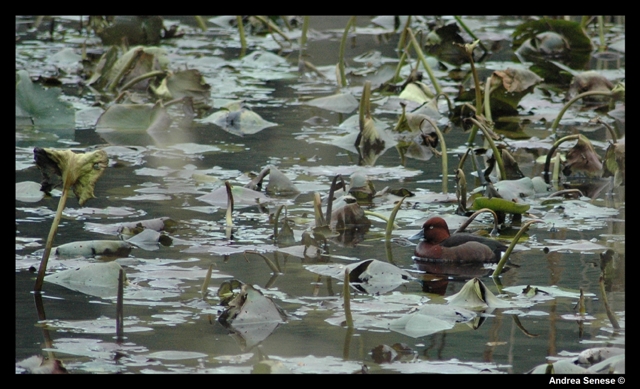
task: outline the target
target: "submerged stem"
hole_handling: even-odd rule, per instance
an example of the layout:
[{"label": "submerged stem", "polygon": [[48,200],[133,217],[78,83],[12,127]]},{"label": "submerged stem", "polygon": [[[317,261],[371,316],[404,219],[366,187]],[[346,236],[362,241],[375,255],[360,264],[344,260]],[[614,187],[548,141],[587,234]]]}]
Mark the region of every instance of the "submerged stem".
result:
[{"label": "submerged stem", "polygon": [[349,329],[354,327],[352,315],[350,307],[350,290],[349,271],[348,267],[345,271],[343,291],[343,300],[345,315],[346,324]]}]

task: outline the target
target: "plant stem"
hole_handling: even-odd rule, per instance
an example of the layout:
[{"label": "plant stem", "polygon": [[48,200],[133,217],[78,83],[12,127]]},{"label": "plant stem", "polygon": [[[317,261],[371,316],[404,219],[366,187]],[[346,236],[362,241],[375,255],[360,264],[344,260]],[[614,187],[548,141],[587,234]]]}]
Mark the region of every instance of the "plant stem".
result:
[{"label": "plant stem", "polygon": [[448,164],[446,144],[442,133],[438,128],[436,123],[429,117],[425,116],[424,120],[431,124],[435,131],[438,137],[439,141],[441,145],[442,155],[442,164],[443,186],[443,193],[446,194],[448,193]]},{"label": "plant stem", "polygon": [[227,203],[226,216],[226,227],[228,228],[233,227],[233,221],[232,216],[234,205],[234,201],[233,197],[231,184],[227,181],[225,181],[225,185],[228,199]]},{"label": "plant stem", "polygon": [[242,16],[238,15],[236,17],[240,38],[241,48],[241,57],[243,56],[246,50],[247,46],[245,35],[244,28],[242,20]]},{"label": "plant stem", "polygon": [[390,240],[392,231],[394,227],[394,222],[396,215],[402,204],[404,200],[407,196],[403,196],[394,207],[389,217],[389,219],[387,223],[385,234],[385,239],[388,243]]},{"label": "plant stem", "polygon": [[[549,168],[551,159],[554,154],[556,150],[562,143],[566,141],[575,140],[580,138],[581,134],[572,134],[574,135],[569,135],[562,138],[556,141],[550,149],[545,161],[543,176],[547,184],[549,184]],[[556,163],[556,166],[560,164]],[[556,168],[554,165],[554,171]]]},{"label": "plant stem", "polygon": [[350,292],[349,271],[348,267],[345,271],[343,291],[343,301],[345,314],[346,324],[349,329],[354,327],[352,315],[350,307]]},{"label": "plant stem", "polygon": [[614,313],[612,311],[609,305],[605,289],[603,276],[601,275],[599,279],[600,292],[602,296],[602,300],[608,317],[612,325],[615,330],[619,330],[621,328]]},{"label": "plant stem", "polygon": [[303,22],[301,34],[299,43],[300,47],[300,50],[302,50],[306,44],[307,40],[307,35],[309,23],[309,17],[310,16],[307,15],[303,16]]},{"label": "plant stem", "polygon": [[71,186],[66,183],[69,181],[69,173],[67,173],[64,182],[65,182],[61,197],[59,200],[57,211],[51,226],[44,251],[41,261],[34,289],[34,292],[39,293],[41,292],[44,278],[48,261],[52,247],[53,241],[61,218],[62,212],[65,206]]},{"label": "plant stem", "polygon": [[613,97],[613,92],[592,91],[588,91],[577,95],[565,104],[554,121],[551,128],[553,136],[555,137],[557,128],[561,119],[564,114],[572,104],[584,97],[599,95]]},{"label": "plant stem", "polygon": [[473,118],[469,119],[484,133],[485,139],[488,143],[493,152],[500,171],[500,180],[506,180],[506,173],[501,155],[494,142],[484,125],[480,123],[477,119]]},{"label": "plant stem", "polygon": [[530,220],[525,223],[520,229],[516,235],[513,239],[510,245],[500,260],[496,268],[492,274],[492,277],[495,278],[499,277],[500,273],[501,273],[503,268],[506,263],[509,256],[513,250],[519,239],[526,230],[528,230],[529,226],[534,223],[539,223],[543,220]]},{"label": "plant stem", "polygon": [[483,208],[475,212],[470,216],[468,218],[455,232],[456,233],[463,232],[470,223],[481,213],[488,212],[492,214],[493,216],[494,224],[494,231],[491,232],[493,236],[495,230],[496,234],[499,229],[498,226],[498,217],[496,213],[492,210],[488,208]]},{"label": "plant stem", "polygon": [[124,269],[119,269],[118,286],[116,306],[116,334],[118,341],[122,340],[124,330],[123,327],[123,297],[124,275]]},{"label": "plant stem", "polygon": [[438,83],[436,78],[431,69],[411,29],[408,27],[407,31],[410,38],[413,46],[419,58],[428,74],[431,81],[436,91],[435,95],[443,93],[441,88]]},{"label": "plant stem", "polygon": [[486,119],[490,122],[492,122],[492,117],[490,107],[490,93],[491,81],[492,77],[488,77],[485,86],[484,97],[485,95],[484,102],[484,114]]},{"label": "plant stem", "polygon": [[349,17],[349,19],[345,27],[340,46],[338,67],[339,71],[340,80],[338,80],[339,86],[343,87],[347,86],[345,69],[344,60],[344,55],[348,33],[350,29],[355,22],[355,16]]},{"label": "plant stem", "polygon": [[126,90],[130,88],[134,85],[141,81],[146,79],[151,78],[158,76],[162,76],[166,74],[164,71],[152,71],[137,77],[130,81],[121,88],[120,88],[119,92],[121,93]]},{"label": "plant stem", "polygon": [[255,18],[260,21],[268,27],[269,29],[274,31],[281,36],[288,42],[291,43],[291,42],[290,38],[279,29],[278,26],[273,23],[270,19],[266,19],[263,17],[258,15],[254,15]]},{"label": "plant stem", "polygon": [[482,48],[487,54],[489,51],[483,44],[468,27],[462,20],[460,16],[454,15],[455,20],[460,24],[465,31],[466,32],[471,36],[474,41],[477,40]]}]

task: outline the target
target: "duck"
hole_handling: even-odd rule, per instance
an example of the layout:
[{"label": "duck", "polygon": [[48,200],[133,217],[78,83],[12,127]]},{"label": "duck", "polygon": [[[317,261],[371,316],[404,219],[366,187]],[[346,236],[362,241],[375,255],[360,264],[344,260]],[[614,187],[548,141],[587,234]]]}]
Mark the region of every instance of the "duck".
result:
[{"label": "duck", "polygon": [[414,260],[431,261],[439,261],[453,263],[497,263],[501,258],[502,253],[508,249],[506,245],[494,239],[469,233],[462,232],[451,234],[448,226],[445,220],[440,217],[432,217],[424,223],[420,232],[409,239],[422,239],[417,245],[414,252],[415,257]]}]

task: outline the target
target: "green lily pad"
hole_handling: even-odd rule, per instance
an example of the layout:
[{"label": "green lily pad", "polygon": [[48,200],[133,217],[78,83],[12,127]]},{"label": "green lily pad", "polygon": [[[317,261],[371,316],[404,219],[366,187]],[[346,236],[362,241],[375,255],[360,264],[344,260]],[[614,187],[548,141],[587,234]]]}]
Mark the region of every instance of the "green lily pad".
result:
[{"label": "green lily pad", "polygon": [[61,92],[61,88],[45,88],[32,82],[27,72],[23,70],[17,71],[16,94],[16,128],[34,127],[48,129],[62,129],[75,128],[75,111],[70,104],[59,99]]},{"label": "green lily pad", "polygon": [[494,197],[495,198],[479,197],[474,200],[471,208],[475,210],[486,208],[492,209],[497,212],[504,212],[514,214],[522,214],[528,211],[531,205],[527,204],[520,204],[512,202],[512,201]]}]

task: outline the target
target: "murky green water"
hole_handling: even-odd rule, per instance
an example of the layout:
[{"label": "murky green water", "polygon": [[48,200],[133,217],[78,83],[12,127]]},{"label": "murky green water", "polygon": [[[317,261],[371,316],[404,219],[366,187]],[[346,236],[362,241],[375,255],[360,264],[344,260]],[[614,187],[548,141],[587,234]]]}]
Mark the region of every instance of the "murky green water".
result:
[{"label": "murky green water", "polygon": [[[587,293],[585,304],[590,320],[575,320],[577,298],[559,296],[521,311],[498,309],[488,312],[477,329],[465,323],[427,336],[413,337],[388,329],[359,326],[352,330],[331,321],[342,302],[342,282],[306,270],[305,265],[329,263],[346,264],[372,257],[414,271],[412,246],[384,242],[385,222],[374,218],[364,241],[354,246],[331,242],[322,258],[311,259],[271,252],[264,254],[279,264],[282,273],[274,275],[261,256],[252,253],[216,254],[178,243],[151,251],[136,248],[128,258],[118,259],[137,290],[154,292],[153,298],[124,298],[125,329],[122,343],[115,337],[115,299],[91,296],[45,282],[42,302],[48,326],[40,324],[32,290],[36,277],[30,266],[37,269],[58,201],[57,195],[34,203],[16,201],[16,362],[37,354],[61,360],[70,372],[177,373],[250,373],[260,359],[279,361],[291,372],[322,373],[353,373],[366,365],[370,372],[423,372],[440,365],[441,372],[455,373],[464,368],[521,374],[553,358],[567,357],[591,347],[612,345],[624,348],[625,289],[625,187],[613,187],[610,182],[599,185],[584,202],[602,211],[579,216],[571,206],[533,210],[544,222],[530,226],[527,240],[510,256],[514,266],[500,277],[502,287],[534,285]],[[243,81],[242,71],[227,67],[209,69],[204,66],[200,70],[211,85],[213,104],[219,98],[244,99],[262,118],[278,125],[241,138],[210,124],[197,123],[175,136],[178,141],[151,145],[146,137],[134,136],[117,145],[145,147],[136,153],[111,155],[111,164],[94,189],[97,198],[87,201],[84,211],[70,198],[53,245],[74,241],[113,238],[87,230],[87,223],[109,223],[167,217],[179,223],[168,235],[204,245],[231,244],[250,247],[272,245],[270,216],[275,210],[275,205],[239,207],[234,210],[234,231],[230,240],[225,237],[225,209],[196,200],[228,180],[239,186],[249,181],[245,174],[273,165],[290,177],[301,192],[296,198],[279,199],[295,217],[313,217],[313,193],[326,194],[336,173],[348,178],[357,165],[358,155],[330,142],[330,137],[346,132],[338,127],[350,116],[305,105],[305,100],[336,92],[335,81],[319,81],[301,76]],[[255,345],[233,335],[216,320],[222,310],[215,295],[220,282],[233,278],[258,288],[291,316]],[[415,192],[442,192],[441,158],[402,160],[393,146],[377,157],[374,167],[363,168],[377,189],[403,187]],[[90,128],[73,131],[16,130],[16,183],[28,181],[40,182],[41,174],[31,161],[34,146],[78,149],[109,145],[108,137]],[[186,36],[161,43],[175,63],[189,63],[212,52],[217,59],[236,60],[240,49],[232,32],[212,28],[204,33],[194,28],[192,19],[184,18]],[[311,17],[311,28],[324,34],[310,39],[305,58],[324,71],[337,62],[340,39],[347,17]],[[407,198],[396,219],[395,239],[415,234],[428,216],[455,214],[456,202],[420,202]],[[522,21],[471,17],[469,23],[486,37],[497,34],[492,67],[516,65],[505,41],[513,27]],[[410,296],[437,303],[461,290],[465,280],[451,279],[436,285],[420,279],[397,287],[390,296]],[[397,34],[366,34],[351,38],[345,55],[349,61],[368,51],[379,51],[385,57],[395,58]],[[607,248],[617,251],[616,270],[612,285],[607,285],[607,300],[623,326],[622,332],[611,330],[599,288],[599,255]],[[23,51],[34,50],[36,58],[66,47],[78,47],[80,38],[56,36],[55,42],[24,40],[16,42],[17,70],[24,67]],[[370,353],[377,346],[404,343],[416,353],[409,361],[377,364]],[[464,151],[468,135],[455,125],[445,136],[449,153],[449,171],[458,164],[458,155]],[[541,174],[542,166],[535,162],[539,149],[520,147],[516,155],[522,171],[529,178]],[[524,120],[516,137],[528,139],[548,137],[550,122]],[[558,131],[564,135],[582,130],[591,113],[576,113]],[[381,298],[355,292],[352,297],[353,311],[370,312],[371,307],[357,305]],[[50,272],[97,259],[51,259]],[[378,107],[381,129],[391,130],[399,116]],[[610,136],[602,126],[587,132],[589,139],[605,145]],[[207,298],[202,299],[201,288],[210,265],[214,271]],[[190,173],[201,170],[218,180],[214,183],[198,183]],[[369,210],[388,215],[394,204],[380,201]],[[608,118],[620,137],[624,136],[624,118]],[[200,152],[177,143],[216,146],[215,150]],[[226,73],[238,86],[229,94],[222,85]],[[445,91],[454,96],[457,82],[442,78]],[[296,65],[297,50],[285,50],[280,54]],[[499,289],[489,276],[480,278],[496,295]],[[361,93],[362,80],[354,76],[351,91]],[[553,248],[577,242],[584,246],[570,250]],[[358,17],[358,27],[370,27],[369,17]],[[47,65],[33,67],[44,74],[51,70]],[[266,37],[252,44],[271,46]],[[23,27],[16,25],[20,36],[28,36]],[[448,191],[456,193],[452,175]],[[588,249],[585,241],[603,248]],[[381,311],[381,318],[398,314]],[[306,228],[299,223],[296,234]],[[42,27],[37,37],[46,36]],[[117,215],[109,209],[127,212]],[[559,101],[560,94],[549,99]]]}]

